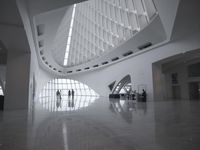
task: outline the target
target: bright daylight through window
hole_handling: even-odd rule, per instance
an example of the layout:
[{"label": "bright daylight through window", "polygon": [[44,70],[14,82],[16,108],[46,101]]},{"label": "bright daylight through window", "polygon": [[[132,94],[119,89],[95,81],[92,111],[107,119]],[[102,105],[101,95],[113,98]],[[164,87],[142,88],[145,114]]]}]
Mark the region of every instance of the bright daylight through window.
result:
[{"label": "bright daylight through window", "polygon": [[0,88],[0,95],[4,95],[3,92],[1,85]]},{"label": "bright daylight through window", "polygon": [[68,91],[73,89],[75,92],[75,96],[98,96],[98,94],[96,92],[86,85],[77,81],[69,79],[55,79],[50,81],[49,81],[46,86],[45,86],[40,94],[40,97],[49,97],[56,98],[56,92],[57,90],[61,90],[61,94],[64,99],[68,94]]},{"label": "bright daylight through window", "polygon": [[74,4],[73,8],[71,21],[70,26],[68,37],[66,49],[65,53],[64,62],[64,66],[68,65],[67,64],[69,54],[69,50],[71,42],[72,30],[73,28],[74,18],[76,6],[76,4]]},{"label": "bright daylight through window", "polygon": [[[76,4],[73,7],[72,14],[69,31],[68,36],[65,53],[63,64],[69,67],[85,63],[100,56],[104,53],[110,51],[116,47],[129,39],[134,36],[143,29],[149,25],[149,24],[158,14],[155,6],[153,0],[94,0],[91,0]],[[67,22],[68,22],[68,16],[66,18]]]},{"label": "bright daylight through window", "polygon": [[[39,96],[39,100],[43,107],[49,110],[50,111],[71,111],[79,109],[85,107],[89,106],[92,103],[97,99],[99,98],[99,96],[96,92],[86,85],[77,81],[69,79],[56,79],[49,81],[47,84],[42,90]],[[61,100],[58,105],[58,103],[57,94],[56,94],[59,89],[61,96]],[[68,95],[69,89],[71,93],[73,88],[74,92],[74,96],[75,95],[73,98]]]}]

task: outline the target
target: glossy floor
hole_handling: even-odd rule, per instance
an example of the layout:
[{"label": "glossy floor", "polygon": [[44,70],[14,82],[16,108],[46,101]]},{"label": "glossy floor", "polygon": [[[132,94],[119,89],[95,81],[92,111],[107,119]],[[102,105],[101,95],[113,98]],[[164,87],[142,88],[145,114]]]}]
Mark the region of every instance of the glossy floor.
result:
[{"label": "glossy floor", "polygon": [[[200,150],[200,101],[177,101],[151,102],[143,103],[130,100],[110,100],[102,97],[93,101],[85,107],[80,107],[77,109],[67,109],[64,111],[61,107],[69,108],[70,107],[74,108],[78,101],[75,96],[74,101],[74,105],[69,104],[69,100],[58,106],[57,102],[51,104],[48,99],[45,104],[50,107],[44,107],[44,105],[40,103],[35,104],[31,112],[19,111],[14,111],[0,112],[0,150]],[[48,108],[56,108],[54,109],[46,109]],[[64,104],[69,106],[64,106]]]}]

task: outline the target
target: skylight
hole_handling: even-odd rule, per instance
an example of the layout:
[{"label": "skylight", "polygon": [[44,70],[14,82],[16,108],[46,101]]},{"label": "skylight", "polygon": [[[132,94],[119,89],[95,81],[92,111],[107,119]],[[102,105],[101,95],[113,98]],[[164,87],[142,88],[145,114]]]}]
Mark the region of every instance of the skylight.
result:
[{"label": "skylight", "polygon": [[154,0],[89,0],[73,5],[70,10],[71,11],[67,11],[58,30],[53,48],[53,54],[56,61],[62,66],[66,67],[70,67],[77,66],[95,59],[102,56],[102,55],[111,51],[131,38],[150,24],[158,15],[157,10],[154,4]]},{"label": "skylight", "polygon": [[72,31],[73,27],[74,19],[75,14],[76,4],[74,4],[73,8],[71,21],[69,31],[67,43],[66,48],[64,60],[64,66],[66,66],[68,61],[69,51],[70,46],[71,42]]},{"label": "skylight", "polygon": [[[51,111],[72,111],[80,109],[88,106],[94,102],[95,100],[99,98],[99,94],[94,91],[93,89],[88,86],[87,85],[75,80],[68,79],[64,79],[56,78],[57,79],[50,80],[43,88],[40,93],[39,97],[39,101],[45,109],[47,109]],[[56,94],[57,90],[61,91],[60,92],[62,101],[59,101],[59,100]],[[72,93],[72,88],[74,91],[74,97],[68,95],[69,89]]]}]

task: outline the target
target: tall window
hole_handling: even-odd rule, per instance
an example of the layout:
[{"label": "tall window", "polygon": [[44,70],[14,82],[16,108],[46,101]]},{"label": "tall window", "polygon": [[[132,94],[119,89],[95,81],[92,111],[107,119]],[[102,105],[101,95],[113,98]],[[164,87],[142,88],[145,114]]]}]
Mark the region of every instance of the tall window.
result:
[{"label": "tall window", "polygon": [[[43,107],[44,108],[50,111],[72,111],[89,106],[90,105],[96,100],[100,97],[99,96],[96,92],[86,85],[74,80],[66,79],[56,79],[49,81],[46,86],[44,86],[39,96],[39,101],[40,103]],[[61,90],[61,100],[59,106],[58,105],[58,100],[56,95],[56,91],[58,90]],[[70,90],[71,92],[72,88],[75,92],[75,94],[74,98],[68,96],[68,91]]]},{"label": "tall window", "polygon": [[3,92],[3,90],[1,86],[0,87],[0,95],[4,95]]},{"label": "tall window", "polygon": [[71,42],[72,31],[73,27],[74,19],[75,14],[76,4],[74,4],[73,8],[71,21],[69,31],[67,43],[66,48],[64,60],[64,66],[66,66],[68,61],[69,51],[70,46]]},{"label": "tall window", "polygon": [[40,97],[56,97],[56,92],[57,90],[61,90],[61,94],[62,96],[66,96],[68,95],[68,91],[73,89],[75,92],[75,96],[99,96],[95,91],[86,85],[77,81],[69,79],[56,79],[49,81],[47,84],[42,90],[40,94]]}]

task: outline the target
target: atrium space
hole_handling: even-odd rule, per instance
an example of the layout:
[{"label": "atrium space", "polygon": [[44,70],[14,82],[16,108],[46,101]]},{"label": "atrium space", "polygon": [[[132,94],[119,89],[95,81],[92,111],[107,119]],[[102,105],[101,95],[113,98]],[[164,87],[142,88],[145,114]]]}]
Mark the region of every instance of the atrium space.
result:
[{"label": "atrium space", "polygon": [[200,39],[200,0],[195,0],[0,0],[0,150],[200,150]]}]

